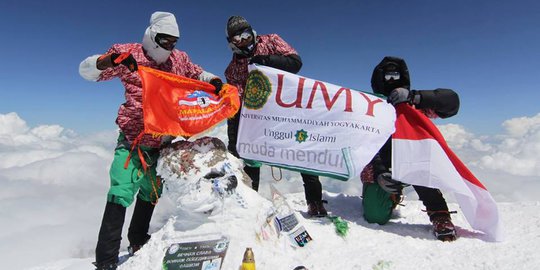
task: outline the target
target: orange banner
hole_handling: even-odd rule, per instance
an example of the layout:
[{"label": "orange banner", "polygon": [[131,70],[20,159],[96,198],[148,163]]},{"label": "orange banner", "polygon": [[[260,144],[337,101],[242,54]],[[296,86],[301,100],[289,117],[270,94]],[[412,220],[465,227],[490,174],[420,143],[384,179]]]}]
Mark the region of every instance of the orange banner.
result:
[{"label": "orange banner", "polygon": [[144,132],[149,134],[160,135],[185,136],[192,136],[208,130],[225,119],[233,117],[240,107],[240,101],[237,88],[225,83],[218,96],[214,92],[214,88],[211,84],[177,75],[142,66],[138,66],[138,73],[142,81],[143,97]]}]

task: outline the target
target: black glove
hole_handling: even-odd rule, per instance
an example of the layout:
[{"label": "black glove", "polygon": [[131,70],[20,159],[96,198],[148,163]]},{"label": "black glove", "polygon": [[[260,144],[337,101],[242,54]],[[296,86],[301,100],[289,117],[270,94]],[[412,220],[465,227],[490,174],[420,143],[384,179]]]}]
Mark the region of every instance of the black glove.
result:
[{"label": "black glove", "polygon": [[250,59],[249,64],[254,64],[267,65],[269,60],[269,55],[255,55]]},{"label": "black glove", "polygon": [[132,72],[137,71],[138,69],[137,61],[135,59],[129,52],[129,54],[125,53],[121,54],[113,53],[111,55],[111,59],[113,66],[117,66],[121,64],[125,66]]},{"label": "black glove", "polygon": [[392,105],[396,105],[400,103],[407,102],[407,103],[416,105],[419,104],[420,100],[420,95],[416,92],[418,91],[412,90],[412,91],[405,88],[397,88],[393,90],[392,90],[387,99],[388,103],[391,103]]},{"label": "black glove", "polygon": [[220,78],[213,78],[209,83],[215,87],[215,94],[218,95],[222,88],[223,84],[223,83]]},{"label": "black glove", "polygon": [[391,194],[400,194],[403,188],[404,187],[409,185],[405,184],[397,180],[393,179],[390,172],[386,172],[379,175],[378,176],[376,180],[380,187],[387,192]]},{"label": "black glove", "polygon": [[399,104],[400,103],[407,102],[407,103],[411,101],[411,91],[408,89],[404,88],[399,88],[392,90],[388,96],[387,101],[393,105]]}]

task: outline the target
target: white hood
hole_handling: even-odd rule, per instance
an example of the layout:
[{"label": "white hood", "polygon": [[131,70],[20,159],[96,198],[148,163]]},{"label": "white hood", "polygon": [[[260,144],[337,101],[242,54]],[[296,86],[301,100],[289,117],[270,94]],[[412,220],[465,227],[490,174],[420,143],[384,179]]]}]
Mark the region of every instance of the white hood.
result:
[{"label": "white hood", "polygon": [[164,12],[154,12],[151,17],[150,22],[150,26],[146,30],[143,39],[142,43],[143,47],[151,58],[159,64],[166,62],[170,55],[171,51],[166,50],[161,47],[155,42],[155,38],[158,33],[167,34],[172,36],[179,37],[179,28],[174,15],[172,13]]}]

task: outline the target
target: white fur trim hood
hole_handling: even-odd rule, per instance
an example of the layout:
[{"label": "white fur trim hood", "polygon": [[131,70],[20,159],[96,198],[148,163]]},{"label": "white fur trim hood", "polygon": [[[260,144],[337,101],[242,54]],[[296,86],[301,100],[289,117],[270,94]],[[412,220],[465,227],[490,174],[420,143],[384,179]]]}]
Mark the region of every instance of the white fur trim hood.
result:
[{"label": "white fur trim hood", "polygon": [[175,17],[172,13],[166,12],[162,12],[158,11],[153,13],[150,20],[150,26],[147,28],[143,37],[143,41],[142,43],[143,47],[151,58],[159,64],[166,62],[170,55],[171,51],[166,50],[161,47],[155,42],[155,38],[158,33],[166,34],[180,38],[180,33],[178,25]]}]

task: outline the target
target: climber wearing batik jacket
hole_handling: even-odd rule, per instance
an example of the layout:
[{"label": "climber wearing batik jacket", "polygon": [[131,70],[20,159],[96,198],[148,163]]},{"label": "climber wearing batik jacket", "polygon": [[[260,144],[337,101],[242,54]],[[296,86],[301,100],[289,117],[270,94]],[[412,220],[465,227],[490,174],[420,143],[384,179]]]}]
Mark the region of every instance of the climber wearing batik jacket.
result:
[{"label": "climber wearing batik jacket", "polygon": [[[151,15],[150,26],[145,30],[142,43],[114,44],[105,54],[91,56],[82,61],[79,68],[80,75],[84,78],[91,81],[102,81],[119,78],[125,89],[125,102],[120,106],[116,122],[120,129],[120,133],[112,165],[110,169],[110,186],[96,250],[96,263],[97,269],[116,269],[126,209],[133,201],[136,194],[137,198],[133,215],[128,232],[130,254],[136,251],[149,240],[148,230],[155,203],[161,194],[161,186],[160,179],[156,177],[155,167],[159,156],[159,150],[163,143],[167,141],[164,137],[157,137],[147,134],[141,135],[144,129],[142,105],[142,85],[141,80],[136,71],[139,65],[207,82],[215,86],[217,92],[221,89],[222,83],[220,78],[204,70],[199,66],[193,63],[185,52],[175,49],[180,36],[179,28],[174,15],[167,12],[156,12]],[[136,148],[125,167],[132,144]],[[139,149],[143,155],[137,155]]]},{"label": "climber wearing batik jacket", "polygon": [[[279,35],[275,34],[258,35],[245,18],[240,16],[232,16],[227,20],[226,33],[226,37],[229,46],[233,53],[231,61],[225,71],[225,76],[228,83],[233,85],[238,88],[241,99],[248,79],[248,64],[258,64],[267,66],[293,73],[297,73],[302,68],[302,61],[295,49],[282,39]],[[322,217],[327,215],[327,211],[323,205],[322,194],[322,186],[318,176],[305,173],[301,173],[304,184],[305,195],[308,206],[308,215],[313,216]],[[233,118],[228,120],[228,148],[231,153],[237,157],[239,157],[236,147],[240,117],[240,110]],[[260,168],[255,166],[244,166],[244,171],[248,174],[252,181],[252,188],[258,191],[260,176]]]}]

